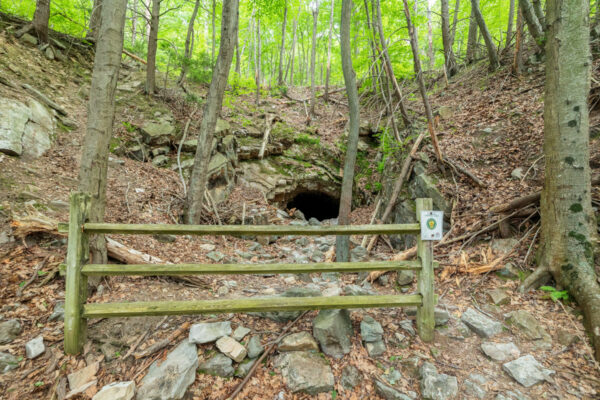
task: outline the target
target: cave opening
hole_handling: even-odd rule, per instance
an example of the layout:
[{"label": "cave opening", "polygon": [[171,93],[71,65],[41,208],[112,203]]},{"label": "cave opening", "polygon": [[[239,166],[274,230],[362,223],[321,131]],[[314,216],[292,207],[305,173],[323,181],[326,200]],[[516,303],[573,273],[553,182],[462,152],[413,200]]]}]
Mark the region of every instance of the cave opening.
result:
[{"label": "cave opening", "polygon": [[325,193],[317,191],[304,191],[295,195],[288,201],[287,206],[288,209],[296,208],[303,213],[306,219],[315,218],[320,221],[336,218],[338,217],[339,205],[339,198],[337,198]]}]

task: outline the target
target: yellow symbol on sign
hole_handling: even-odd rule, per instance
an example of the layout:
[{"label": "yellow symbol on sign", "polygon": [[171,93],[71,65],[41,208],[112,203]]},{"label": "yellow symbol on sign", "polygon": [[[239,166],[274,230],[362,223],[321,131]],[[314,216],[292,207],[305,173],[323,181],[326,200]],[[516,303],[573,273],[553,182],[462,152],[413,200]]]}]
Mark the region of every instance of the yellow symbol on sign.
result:
[{"label": "yellow symbol on sign", "polygon": [[437,225],[437,223],[435,219],[433,218],[429,218],[426,222],[427,227],[431,230],[435,229]]}]

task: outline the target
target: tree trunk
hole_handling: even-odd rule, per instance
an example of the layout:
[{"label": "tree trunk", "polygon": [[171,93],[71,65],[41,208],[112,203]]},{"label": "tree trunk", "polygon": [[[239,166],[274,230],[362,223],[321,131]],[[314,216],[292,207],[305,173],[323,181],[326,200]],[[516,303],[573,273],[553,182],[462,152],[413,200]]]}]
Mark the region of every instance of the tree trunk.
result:
[{"label": "tree trunk", "polygon": [[479,0],[471,0],[472,8],[474,12],[478,25],[479,29],[483,36],[486,46],[491,70],[495,70],[499,65],[498,57],[496,47],[491,36],[479,7]]},{"label": "tree trunk", "polygon": [[261,82],[261,61],[262,57],[261,50],[261,44],[260,23],[260,19],[257,15],[256,20],[256,36],[255,59],[255,72],[256,94],[256,104],[258,105],[260,104]]},{"label": "tree trunk", "polygon": [[[369,8],[368,1],[364,0],[364,3],[366,15],[366,20],[369,33],[369,43],[371,51],[371,60],[372,64],[371,69],[371,81],[373,94],[377,96],[377,84],[379,77],[379,69],[377,59],[377,51],[375,43],[376,39],[376,33],[374,27],[374,23],[372,25],[369,13]],[[374,21],[374,11],[371,15],[373,18],[373,23]],[[371,1],[372,7],[373,5],[373,1]]]},{"label": "tree trunk", "polygon": [[507,28],[506,39],[505,48],[508,48],[512,39],[512,34],[514,17],[515,5],[515,0],[510,0],[509,13],[508,24]]},{"label": "tree trunk", "polygon": [[[456,31],[458,22],[458,15],[460,8],[460,0],[456,0],[455,4],[451,34],[451,42],[453,47],[454,45],[456,35]],[[417,29],[413,24],[413,27],[415,31],[415,36],[418,37],[418,34]]]},{"label": "tree trunk", "polygon": [[[106,204],[107,168],[110,140],[112,136],[115,107],[115,94],[121,60],[124,35],[124,26],[127,0],[104,0],[102,15],[102,24],[99,28],[88,103],[86,132],[84,136],[78,182],[78,190],[91,194],[91,204],[89,218],[89,222],[103,222]],[[107,263],[106,246],[103,236],[100,235],[91,239],[90,244],[92,254],[91,263],[103,264]]]},{"label": "tree trunk", "polygon": [[522,11],[519,7],[517,15],[517,29],[516,36],[515,49],[513,61],[512,71],[516,76],[520,76],[522,69],[523,37],[524,24]]},{"label": "tree trunk", "polygon": [[441,0],[441,12],[442,34],[443,47],[444,51],[445,67],[446,73],[449,78],[455,75],[457,71],[456,63],[452,47],[452,39],[449,26],[449,0]]},{"label": "tree trunk", "polygon": [[50,13],[50,0],[37,0],[33,19],[32,26],[41,44],[42,43],[48,43],[48,29]]},{"label": "tree trunk", "polygon": [[146,94],[154,94],[156,89],[155,79],[156,81],[156,60],[158,36],[159,23],[160,11],[160,7],[162,0],[152,0],[152,5],[150,29],[147,52],[146,81]]},{"label": "tree trunk", "polygon": [[134,1],[133,1],[132,22],[132,40],[131,42],[133,48],[135,45],[137,33],[137,5],[138,1],[136,0]]},{"label": "tree trunk", "polygon": [[546,26],[545,19],[545,14],[543,10],[543,7],[541,3],[541,0],[532,0],[532,4],[534,9],[535,14],[542,28],[542,32],[546,31],[545,24]]},{"label": "tree trunk", "polygon": [[532,5],[529,0],[519,0],[519,5],[523,15],[524,19],[527,24],[530,33],[533,37],[538,46],[542,50],[544,50],[544,41],[545,41],[543,29],[536,15]]},{"label": "tree trunk", "polygon": [[588,97],[590,87],[591,63],[589,36],[589,2],[584,0],[547,0],[549,27],[546,46],[546,84],[544,114],[544,133],[545,179],[541,199],[541,251],[540,268],[550,271],[558,284],[567,289],[582,309],[596,357],[600,360],[600,289],[594,269],[595,220],[591,202],[591,181],[589,161],[589,130]]},{"label": "tree trunk", "polygon": [[238,39],[236,42],[236,48],[235,46],[236,52],[236,61],[235,68],[236,78],[238,79],[240,78],[241,70],[241,62],[240,57],[241,57],[239,45],[239,36]]},{"label": "tree trunk", "polygon": [[216,16],[216,0],[212,0],[212,22],[211,20],[212,26],[212,31],[211,52],[211,65],[214,65],[215,59],[216,37],[216,22],[215,24]]},{"label": "tree trunk", "polygon": [[92,11],[90,16],[89,27],[88,31],[85,37],[92,40],[95,42],[97,41],[98,37],[99,30],[102,22],[102,14],[103,0],[93,0],[93,6]]},{"label": "tree trunk", "polygon": [[297,39],[297,32],[298,18],[301,10],[300,6],[294,20],[293,29],[293,34],[290,58],[288,62],[288,66],[287,66],[285,79],[287,82],[288,69],[290,73],[289,85],[293,86],[294,82],[293,80],[295,52]]},{"label": "tree trunk", "polygon": [[329,102],[329,86],[331,66],[331,51],[333,31],[334,8],[335,4],[335,0],[331,0],[330,21],[328,39],[327,57],[326,68],[325,89],[324,98],[325,102]]},{"label": "tree trunk", "polygon": [[475,61],[476,57],[478,41],[478,26],[473,7],[471,7],[471,12],[469,22],[468,38],[466,54],[466,60],[467,64],[471,64]]},{"label": "tree trunk", "polygon": [[189,224],[199,224],[203,203],[204,194],[207,189],[208,179],[208,168],[211,157],[212,145],[217,119],[221,110],[224,93],[227,83],[238,33],[238,0],[223,0],[222,11],[221,36],[219,52],[212,78],[200,127],[197,146],[187,199],[187,213],[184,220]]},{"label": "tree trunk", "polygon": [[284,10],[282,30],[282,35],[280,51],[279,57],[278,74],[278,85],[284,85],[283,74],[284,53],[285,47],[286,26],[287,22],[287,0],[284,0]]},{"label": "tree trunk", "polygon": [[[354,174],[357,153],[360,119],[358,99],[358,94],[355,73],[352,64],[352,56],[350,44],[350,18],[353,4],[351,0],[342,0],[342,6],[340,28],[340,41],[342,68],[348,100],[349,108],[349,131],[347,149],[344,165],[338,220],[338,225],[346,225],[350,224],[350,214],[352,206],[352,194]],[[337,236],[336,241],[336,260],[339,262],[346,262],[349,258],[349,236]]]},{"label": "tree trunk", "polygon": [[188,68],[191,56],[191,42],[193,34],[194,28],[194,24],[198,11],[200,3],[200,0],[196,0],[194,9],[191,16],[188,27],[185,44],[184,55],[180,76],[178,80],[178,84],[182,84],[184,82],[186,73]]},{"label": "tree trunk", "polygon": [[403,96],[400,88],[395,77],[392,66],[387,47],[387,45],[383,31],[381,13],[380,0],[376,0],[377,16],[377,27],[382,48],[383,54],[383,60],[386,70],[388,77],[392,83],[395,91],[398,98],[399,106],[403,120],[405,126],[410,126],[411,123],[405,108]]},{"label": "tree trunk", "polygon": [[312,45],[311,56],[310,75],[311,73],[311,87],[310,110],[310,115],[314,117],[315,115],[316,90],[315,85],[315,67],[316,59],[317,37],[317,29],[319,9],[319,1],[315,1],[313,5],[312,15],[313,15]]},{"label": "tree trunk", "polygon": [[432,70],[435,68],[435,56],[433,44],[433,33],[432,24],[431,9],[429,1],[425,1],[426,5],[427,9],[426,8],[427,18],[427,25],[428,31],[427,35],[428,47],[428,51],[429,69]]},{"label": "tree trunk", "polygon": [[410,16],[410,12],[407,0],[403,0],[405,17],[406,17],[407,25],[413,56],[413,64],[416,77],[426,113],[428,124],[428,128],[436,156],[437,160],[440,164],[444,161],[442,157],[434,127],[434,122],[432,110],[429,101],[423,77],[421,63],[419,54],[418,39]]},{"label": "tree trunk", "polygon": [[149,40],[150,35],[151,15],[151,4],[152,0],[141,0],[144,5],[143,10],[145,17],[145,30],[144,41]]}]

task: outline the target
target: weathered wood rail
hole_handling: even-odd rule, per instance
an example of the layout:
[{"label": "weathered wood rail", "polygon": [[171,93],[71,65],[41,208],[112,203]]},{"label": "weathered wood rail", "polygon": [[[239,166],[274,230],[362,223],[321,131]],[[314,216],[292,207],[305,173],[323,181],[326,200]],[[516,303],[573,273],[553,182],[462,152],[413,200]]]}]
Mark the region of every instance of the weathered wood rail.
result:
[{"label": "weathered wood rail", "polygon": [[[90,195],[75,191],[71,196],[69,224],[59,224],[59,230],[69,235],[66,263],[66,284],[64,349],[67,354],[76,354],[81,351],[86,339],[87,319],[96,318],[162,315],[180,315],[267,311],[289,311],[313,309],[337,309],[417,306],[417,326],[420,338],[425,341],[433,341],[435,304],[432,242],[420,240],[420,224],[362,225],[350,226],[221,226],[146,224],[116,224],[87,222],[90,204]],[[418,261],[349,262],[301,264],[155,264],[126,265],[106,264],[89,264],[89,235],[107,233],[130,234],[149,234],[164,233],[178,235],[309,235],[313,236],[367,234],[417,234],[418,248]],[[328,297],[268,298],[256,298],[191,301],[166,301],[111,303],[87,303],[87,280],[89,276],[155,276],[287,273],[344,272],[374,271],[377,270],[416,270],[418,293],[409,295],[338,296]],[[417,199],[417,218],[419,222],[421,212],[432,209],[432,199]]]}]

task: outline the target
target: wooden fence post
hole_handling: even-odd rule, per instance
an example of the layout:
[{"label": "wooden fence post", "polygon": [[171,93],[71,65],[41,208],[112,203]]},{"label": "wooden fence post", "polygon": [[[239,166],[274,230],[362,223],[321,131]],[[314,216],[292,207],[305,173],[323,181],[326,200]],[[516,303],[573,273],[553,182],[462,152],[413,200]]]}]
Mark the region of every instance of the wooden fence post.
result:
[{"label": "wooden fence post", "polygon": [[89,209],[90,195],[78,192],[72,192],[70,199],[69,231],[66,264],[65,316],[64,321],[65,334],[64,339],[64,349],[67,354],[76,354],[80,352],[86,339],[87,322],[82,316],[82,308],[87,299],[87,277],[81,274],[81,268],[87,263],[89,256],[89,243],[88,236],[83,230],[83,225],[86,221]]},{"label": "wooden fence post", "polygon": [[[417,280],[418,290],[422,297],[422,305],[417,307],[417,315],[416,317],[418,332],[421,339],[426,342],[432,341],[434,338],[435,320],[434,315],[435,299],[434,284],[433,258],[433,241],[420,240],[422,235],[418,234],[417,239],[417,254],[421,262],[422,268],[417,271]],[[421,211],[432,210],[433,206],[432,199],[428,198],[425,199],[421,198],[416,200],[416,217],[418,222],[421,222]]]}]

